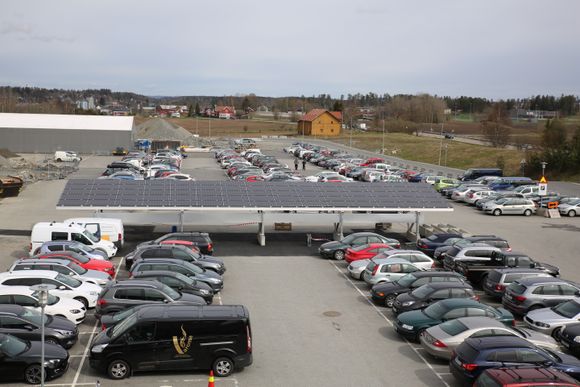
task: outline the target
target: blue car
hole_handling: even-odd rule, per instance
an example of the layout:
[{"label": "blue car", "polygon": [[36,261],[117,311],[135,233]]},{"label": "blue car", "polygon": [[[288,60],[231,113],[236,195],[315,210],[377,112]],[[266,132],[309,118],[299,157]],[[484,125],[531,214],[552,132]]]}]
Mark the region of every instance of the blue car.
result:
[{"label": "blue car", "polygon": [[471,337],[458,346],[449,363],[450,371],[456,379],[464,385],[471,386],[480,374],[487,369],[503,367],[531,366],[550,367],[560,370],[577,379],[580,377],[580,360],[570,355],[539,348],[525,339],[513,336],[484,336],[477,338]]},{"label": "blue car", "polygon": [[409,182],[421,182],[425,175],[421,173],[420,173],[413,175],[409,176],[408,181]]}]

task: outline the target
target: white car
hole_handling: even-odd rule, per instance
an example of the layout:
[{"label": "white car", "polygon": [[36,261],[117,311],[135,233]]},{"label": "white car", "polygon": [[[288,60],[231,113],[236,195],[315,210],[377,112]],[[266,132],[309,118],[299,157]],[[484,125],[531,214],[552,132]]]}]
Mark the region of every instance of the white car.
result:
[{"label": "white car", "polygon": [[190,181],[195,181],[194,177],[193,179],[189,174],[175,173],[174,173],[169,175],[168,175],[161,178],[159,179],[171,180]]},{"label": "white car", "polygon": [[358,260],[354,261],[348,265],[347,270],[349,274],[352,278],[362,280],[362,275],[365,270],[367,265],[370,263],[370,259],[361,259],[363,260]]},{"label": "white car", "polygon": [[469,190],[463,198],[462,200],[466,203],[471,205],[475,205],[478,200],[484,199],[498,192],[491,190],[479,190],[475,189],[473,190]]},{"label": "white car", "polygon": [[[64,317],[78,325],[84,321],[86,314],[86,309],[82,303],[76,300],[55,296],[50,290],[47,304],[45,308],[45,312],[50,315]],[[15,304],[28,307],[32,307],[36,310],[41,310],[38,302],[39,298],[38,292],[32,290],[27,286],[0,286],[0,304]]]},{"label": "white car", "polygon": [[338,173],[339,172],[329,171],[323,171],[314,175],[308,176],[305,179],[306,181],[311,182],[319,182],[322,177],[335,176],[343,176]]},{"label": "white car", "polygon": [[52,295],[76,300],[80,302],[87,308],[95,308],[98,296],[102,289],[99,285],[73,278],[55,271],[45,270],[23,270],[17,271],[0,273],[0,285],[5,286],[30,286],[38,284],[53,284],[56,288],[50,291]]},{"label": "white car", "polygon": [[574,217],[578,215],[580,215],[580,199],[578,199],[578,200],[563,204],[558,205],[558,209],[561,215],[566,215],[570,217]]}]

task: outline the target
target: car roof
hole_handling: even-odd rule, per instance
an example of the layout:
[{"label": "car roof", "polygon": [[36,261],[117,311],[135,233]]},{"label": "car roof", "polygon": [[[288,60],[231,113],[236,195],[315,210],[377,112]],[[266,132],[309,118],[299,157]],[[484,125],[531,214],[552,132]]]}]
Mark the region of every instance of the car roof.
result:
[{"label": "car roof", "polygon": [[157,276],[165,276],[178,277],[178,273],[172,271],[166,270],[153,270],[149,271],[141,271],[133,272],[132,274],[132,278],[154,277]]},{"label": "car roof", "polygon": [[174,304],[172,305],[150,305],[150,307],[140,309],[136,312],[139,319],[146,320],[158,320],[162,317],[172,320],[177,320],[186,318],[205,319],[245,319],[249,318],[249,312],[243,305],[226,305],[196,306],[188,305]]},{"label": "car roof", "polygon": [[29,288],[31,287],[25,286],[0,286],[0,294],[6,294],[10,295],[11,294],[27,295],[31,295],[35,292]]},{"label": "car roof", "polygon": [[80,244],[80,242],[74,241],[59,240],[57,241],[49,241],[43,242],[42,246],[63,245],[69,245],[76,244]]},{"label": "car roof", "polygon": [[394,264],[401,263],[412,264],[412,263],[405,259],[394,256],[395,257],[392,257],[372,259],[377,265],[386,264]]},{"label": "car roof", "polygon": [[60,259],[56,258],[52,259],[27,258],[26,258],[22,258],[15,261],[15,264],[30,264],[41,263],[44,265],[53,263],[65,266],[68,266],[71,262],[70,260],[64,259]]},{"label": "car roof", "polygon": [[164,263],[168,264],[185,265],[185,261],[180,259],[174,258],[140,258],[136,260],[135,261],[133,265],[135,265],[139,263],[149,264],[154,263]]},{"label": "car roof", "polygon": [[0,304],[0,313],[5,314],[21,315],[25,308],[25,307],[20,305],[14,304]]},{"label": "car roof", "polygon": [[[431,270],[427,271],[419,271],[408,274],[413,274],[416,278],[429,277],[441,277],[445,276],[450,277],[455,277],[462,278],[464,277],[460,274],[456,272],[444,271],[438,271]],[[394,260],[396,258],[390,258]]]},{"label": "car roof", "polygon": [[162,285],[159,281],[153,280],[126,279],[128,280],[117,281],[113,281],[106,287],[109,288],[133,287],[157,288]]},{"label": "car roof", "polygon": [[523,347],[528,348],[536,348],[535,344],[531,343],[525,339],[515,336],[490,336],[492,337],[470,338],[465,340],[471,347],[478,350],[482,350],[496,348],[510,348],[515,347],[519,348]]},{"label": "car roof", "polygon": [[456,307],[479,306],[490,307],[487,305],[471,299],[465,298],[455,298],[451,299],[447,299],[436,302],[448,307]]},{"label": "car roof", "polygon": [[55,271],[47,270],[18,270],[16,271],[0,273],[0,278],[7,278],[28,277],[38,277],[53,278],[57,277],[60,273]]},{"label": "car roof", "polygon": [[512,273],[529,273],[548,274],[538,269],[528,268],[498,268],[492,270],[503,274]]},{"label": "car roof", "polygon": [[521,279],[515,280],[520,284],[526,286],[541,284],[546,283],[570,283],[572,282],[568,281],[550,276],[551,277],[528,277]]},{"label": "car roof", "polygon": [[577,381],[563,372],[553,368],[539,367],[519,367],[507,368],[491,368],[484,371],[502,384],[510,384],[512,383],[520,385],[527,383],[538,383],[538,385],[546,386],[546,382],[553,383],[565,382],[573,385],[577,385]]},{"label": "car roof", "polygon": [[487,317],[478,316],[476,317],[462,317],[456,320],[471,329],[487,327],[500,327],[507,328],[503,323],[493,318]]},{"label": "car roof", "polygon": [[388,250],[384,252],[383,253],[383,254],[388,255],[395,255],[404,253],[406,254],[410,253],[422,255],[426,255],[424,253],[418,250],[404,249],[394,249],[392,250]]},{"label": "car roof", "polygon": [[431,282],[433,283],[429,283],[422,286],[429,287],[436,289],[458,288],[464,288],[473,289],[472,286],[466,283],[462,282]]}]

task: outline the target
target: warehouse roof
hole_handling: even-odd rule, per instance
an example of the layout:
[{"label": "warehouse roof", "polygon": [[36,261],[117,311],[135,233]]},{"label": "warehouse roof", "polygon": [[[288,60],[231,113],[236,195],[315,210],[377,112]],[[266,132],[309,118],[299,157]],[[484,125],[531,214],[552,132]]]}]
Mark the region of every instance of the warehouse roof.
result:
[{"label": "warehouse roof", "polygon": [[10,113],[0,113],[0,128],[44,129],[83,130],[98,130],[121,131],[131,131],[133,126],[133,117],[129,117],[89,115],[71,115],[49,114],[32,114]]}]

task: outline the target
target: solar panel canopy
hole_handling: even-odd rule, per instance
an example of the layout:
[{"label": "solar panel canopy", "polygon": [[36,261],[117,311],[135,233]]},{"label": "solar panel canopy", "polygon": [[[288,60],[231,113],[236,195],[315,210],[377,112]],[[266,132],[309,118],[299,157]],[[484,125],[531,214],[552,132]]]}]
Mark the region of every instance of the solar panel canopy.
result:
[{"label": "solar panel canopy", "polygon": [[405,183],[321,183],[299,182],[260,182],[149,180],[134,181],[111,179],[69,179],[56,208],[70,209],[74,208],[93,209],[178,209],[182,210],[211,209],[250,209],[263,210],[308,209],[327,209],[354,210],[365,209],[379,211],[400,211],[404,210],[431,211],[449,211],[453,209],[429,184]]}]

